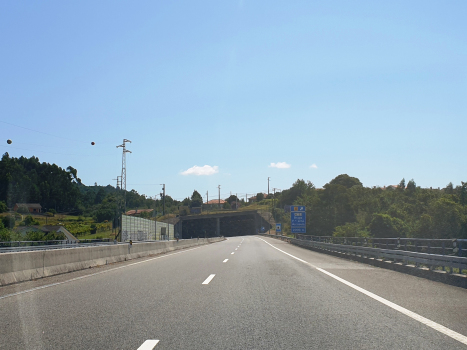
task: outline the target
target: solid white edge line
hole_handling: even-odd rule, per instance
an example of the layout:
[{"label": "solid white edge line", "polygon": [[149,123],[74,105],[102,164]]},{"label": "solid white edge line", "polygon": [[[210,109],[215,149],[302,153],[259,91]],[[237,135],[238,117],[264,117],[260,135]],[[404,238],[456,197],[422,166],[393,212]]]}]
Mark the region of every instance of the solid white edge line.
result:
[{"label": "solid white edge line", "polygon": [[157,344],[158,344],[159,340],[155,339],[149,339],[145,341],[137,350],[150,350],[154,349]]},{"label": "solid white edge line", "polygon": [[225,263],[230,259],[226,259],[222,262]]},{"label": "solid white edge line", "polygon": [[[122,266],[95,273],[74,278],[69,280],[63,281],[41,286],[26,290],[2,296],[0,296],[0,300],[11,297],[19,295],[24,294],[38,290],[47,288],[67,283],[94,276],[124,268],[135,265],[147,262],[154,260],[163,258],[178,254],[184,253],[190,251],[204,247],[206,245],[201,246],[189,249],[185,249],[182,251],[164,255],[152,258],[137,262]],[[83,271],[81,270],[75,270],[78,271]],[[48,276],[51,277],[53,276]]]},{"label": "solid white edge line", "polygon": [[260,239],[275,249],[297,260],[309,265],[319,271],[360,292],[405,315],[427,326],[440,332],[466,345],[467,345],[467,337],[448,328],[426,318],[418,314],[396,304],[362,288],[335,275],[323,269],[317,267],[312,264],[305,261],[274,246],[268,242],[261,238]]},{"label": "solid white edge line", "polygon": [[211,280],[215,277],[215,274],[211,274],[202,284],[206,284],[205,285],[209,284]]}]

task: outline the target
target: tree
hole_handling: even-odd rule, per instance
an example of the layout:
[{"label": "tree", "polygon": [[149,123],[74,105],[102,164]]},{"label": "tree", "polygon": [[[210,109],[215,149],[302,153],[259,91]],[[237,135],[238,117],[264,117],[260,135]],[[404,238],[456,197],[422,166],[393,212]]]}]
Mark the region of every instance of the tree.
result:
[{"label": "tree", "polygon": [[4,201],[0,201],[0,213],[7,212],[8,209],[6,203]]},{"label": "tree", "polygon": [[293,184],[291,188],[286,190],[282,191],[281,196],[281,202],[287,205],[291,205],[295,203],[298,197],[310,194],[315,188],[313,184],[309,181],[305,181],[302,179],[297,179]]},{"label": "tree", "polygon": [[99,188],[99,189],[96,195],[94,200],[94,204],[101,204],[104,199],[106,195],[105,190],[103,188]]},{"label": "tree", "polygon": [[240,199],[235,195],[231,195],[225,200],[230,203],[238,201],[239,203],[240,201]]},{"label": "tree", "polygon": [[34,218],[30,215],[28,215],[24,220],[24,225],[26,226],[39,225],[39,222],[33,219]]},{"label": "tree", "polygon": [[398,189],[403,190],[405,190],[406,185],[405,184],[405,178],[403,178],[400,182],[398,186]]},{"label": "tree", "polygon": [[191,207],[201,207],[203,203],[203,201],[202,197],[198,191],[194,190],[192,195],[191,198]]},{"label": "tree", "polygon": [[460,189],[460,204],[464,206],[467,204],[467,182],[461,182],[462,185]]},{"label": "tree", "polygon": [[261,193],[257,193],[256,197],[256,201],[259,202],[263,200],[264,198],[264,194],[260,192]]},{"label": "tree", "polygon": [[11,215],[7,215],[7,216],[2,217],[1,221],[2,221],[4,227],[8,229],[10,229],[14,228],[15,224],[15,217]]},{"label": "tree", "polygon": [[373,218],[369,226],[370,231],[373,237],[384,238],[390,238],[405,237],[407,232],[407,227],[403,221],[397,218],[392,217],[386,214],[373,214]]},{"label": "tree", "polygon": [[462,206],[450,199],[445,197],[431,202],[426,213],[431,217],[430,225],[425,225],[427,230],[426,235],[430,238],[450,238],[459,237],[462,233],[462,229],[466,219],[462,212]]},{"label": "tree", "polygon": [[447,194],[448,194],[452,195],[454,192],[453,186],[452,182],[448,182],[450,183],[444,188],[444,192]]},{"label": "tree", "polygon": [[45,239],[44,233],[40,231],[28,231],[26,234],[26,240],[29,241],[41,241]]},{"label": "tree", "polygon": [[412,178],[407,184],[407,185],[406,189],[409,194],[411,194],[415,193],[416,188],[416,184],[414,180]]},{"label": "tree", "polygon": [[19,206],[17,210],[18,213],[25,214],[29,213],[29,211],[27,207],[23,205],[21,206]]},{"label": "tree", "polygon": [[369,237],[370,233],[366,230],[361,228],[360,224],[356,222],[352,223],[345,223],[347,224],[341,226],[337,226],[334,231],[333,234],[334,237]]},{"label": "tree", "polygon": [[349,189],[354,186],[362,186],[362,184],[358,178],[352,177],[346,174],[342,174],[340,175],[339,175],[329,182],[329,184],[338,184],[343,186]]},{"label": "tree", "polygon": [[68,166],[66,170],[71,174],[73,178],[77,183],[81,184],[81,178],[80,180],[77,176],[77,170],[71,166]]}]

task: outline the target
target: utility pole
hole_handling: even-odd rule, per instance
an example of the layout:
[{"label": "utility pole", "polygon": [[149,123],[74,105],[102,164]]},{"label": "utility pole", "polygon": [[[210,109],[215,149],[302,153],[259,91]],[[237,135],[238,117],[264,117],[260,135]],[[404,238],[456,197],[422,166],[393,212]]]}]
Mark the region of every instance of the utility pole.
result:
[{"label": "utility pole", "polygon": [[280,189],[274,188],[273,189],[274,192],[273,197],[273,216],[275,222],[275,191]]},{"label": "utility pole", "polygon": [[[120,202],[118,194],[117,196],[117,202],[118,206],[116,209],[116,216],[114,222],[114,227],[116,231],[118,226],[119,228],[119,220]],[[117,178],[111,180],[116,180],[116,190],[119,191],[121,190],[121,176],[117,176]]]},{"label": "utility pole", "polygon": [[269,188],[270,177],[268,177],[268,197],[270,193]]},{"label": "utility pole", "polygon": [[220,189],[221,185],[218,185],[218,206],[220,210]]},{"label": "utility pole", "polygon": [[238,197],[236,192],[236,210],[238,210]]},{"label": "utility pole", "polygon": [[121,176],[117,176],[117,178],[116,179],[112,179],[112,180],[116,180],[116,190],[118,190],[120,188],[119,183],[119,178],[121,178]]},{"label": "utility pole", "polygon": [[163,186],[162,191],[163,189],[163,193],[161,193],[161,195],[163,203],[163,217],[165,214],[165,184],[159,184]]},{"label": "utility pole", "polygon": [[130,142],[132,141],[125,139],[123,139],[123,141],[122,145],[115,146],[118,148],[121,147],[123,148],[122,159],[122,169],[121,182],[122,188],[124,192],[124,211],[126,214],[126,153],[132,153],[132,152],[126,149],[126,142],[132,143]]}]

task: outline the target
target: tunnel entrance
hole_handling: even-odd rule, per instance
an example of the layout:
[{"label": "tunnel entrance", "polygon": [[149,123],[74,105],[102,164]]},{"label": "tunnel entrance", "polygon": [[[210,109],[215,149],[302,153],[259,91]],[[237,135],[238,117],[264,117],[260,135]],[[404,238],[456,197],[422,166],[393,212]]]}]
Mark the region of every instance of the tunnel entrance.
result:
[{"label": "tunnel entrance", "polygon": [[180,218],[181,239],[188,239],[200,237],[214,237],[219,235],[219,230],[221,236],[228,237],[256,234],[262,227],[265,227],[267,231],[272,225],[261,217],[256,211],[251,211],[249,212],[234,212],[218,214],[197,215],[181,217]]}]

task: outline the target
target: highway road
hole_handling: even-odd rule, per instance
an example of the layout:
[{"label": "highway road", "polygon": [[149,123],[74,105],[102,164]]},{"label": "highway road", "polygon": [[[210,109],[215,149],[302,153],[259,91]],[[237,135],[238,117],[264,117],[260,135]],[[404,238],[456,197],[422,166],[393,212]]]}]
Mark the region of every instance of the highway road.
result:
[{"label": "highway road", "polygon": [[272,349],[467,349],[467,290],[314,252],[270,238],[255,236],[239,236],[221,242],[149,258],[130,261],[0,288],[0,349]]}]

